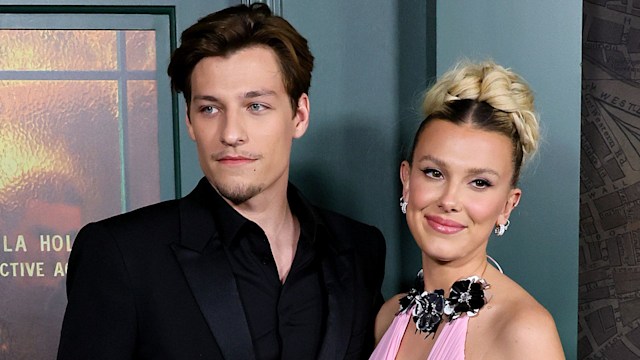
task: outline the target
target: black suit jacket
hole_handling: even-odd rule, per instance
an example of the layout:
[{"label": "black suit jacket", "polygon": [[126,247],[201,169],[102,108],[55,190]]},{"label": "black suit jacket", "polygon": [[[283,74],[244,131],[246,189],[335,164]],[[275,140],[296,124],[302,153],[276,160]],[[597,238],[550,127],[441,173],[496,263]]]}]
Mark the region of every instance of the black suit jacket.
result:
[{"label": "black suit jacket", "polygon": [[[210,203],[206,198],[211,190],[209,183],[204,178],[193,191],[183,199],[164,202],[85,226],[78,234],[70,256],[67,283],[68,303],[62,329],[57,359],[255,359],[247,323],[234,278],[217,234]],[[323,221],[330,233],[328,250],[321,260],[328,307],[325,332],[318,358],[327,360],[367,358],[373,347],[373,327],[375,316],[383,301],[380,290],[384,272],[385,244],[380,230],[325,210],[313,208],[315,215]]]}]

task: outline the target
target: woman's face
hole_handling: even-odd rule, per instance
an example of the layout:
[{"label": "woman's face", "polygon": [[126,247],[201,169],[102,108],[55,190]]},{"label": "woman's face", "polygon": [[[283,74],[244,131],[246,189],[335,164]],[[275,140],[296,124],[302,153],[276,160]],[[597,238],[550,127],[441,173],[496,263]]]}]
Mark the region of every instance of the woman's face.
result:
[{"label": "woman's face", "polygon": [[504,224],[520,198],[521,190],[510,186],[513,173],[512,146],[509,138],[499,133],[476,129],[466,124],[458,125],[442,120],[434,120],[426,125],[418,140],[411,165],[406,161],[402,163],[400,173],[403,186],[403,197],[408,202],[406,218],[411,232],[424,255],[438,261],[460,261],[464,263],[473,258],[486,256],[486,244],[495,224]]}]

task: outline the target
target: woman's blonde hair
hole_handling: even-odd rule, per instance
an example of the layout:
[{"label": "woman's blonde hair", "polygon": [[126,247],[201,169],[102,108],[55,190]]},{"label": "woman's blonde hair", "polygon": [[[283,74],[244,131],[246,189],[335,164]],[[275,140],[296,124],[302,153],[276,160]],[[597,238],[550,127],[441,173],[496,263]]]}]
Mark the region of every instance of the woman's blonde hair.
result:
[{"label": "woman's blonde hair", "polygon": [[523,78],[514,72],[491,61],[475,63],[468,61],[463,61],[441,76],[425,95],[422,108],[425,119],[421,124],[415,136],[409,160],[411,162],[417,141],[426,124],[435,119],[444,120],[459,124],[466,123],[480,129],[501,133],[510,138],[513,144],[514,174],[512,182],[515,186],[518,180],[521,166],[533,156],[537,149],[539,138],[539,124],[535,113],[533,92]]}]

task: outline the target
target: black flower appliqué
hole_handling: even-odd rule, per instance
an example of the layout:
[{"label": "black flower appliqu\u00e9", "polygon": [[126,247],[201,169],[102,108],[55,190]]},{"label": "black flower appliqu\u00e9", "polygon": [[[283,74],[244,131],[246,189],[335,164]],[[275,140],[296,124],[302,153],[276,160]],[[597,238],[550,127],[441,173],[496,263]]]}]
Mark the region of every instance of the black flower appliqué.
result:
[{"label": "black flower appliqu\u00e9", "polygon": [[485,280],[477,276],[473,276],[468,278],[457,281],[453,284],[450,291],[450,295],[446,302],[444,313],[450,316],[451,320],[454,320],[462,314],[466,313],[469,316],[475,316],[484,305],[485,305],[486,301],[484,290],[489,287]]},{"label": "black flower appliqu\u00e9", "polygon": [[412,314],[412,318],[416,325],[417,330],[428,334],[435,333],[442,320],[443,312],[445,304],[444,293],[442,290],[435,290],[435,292],[424,292],[415,296],[413,300]]},{"label": "black flower appliqu\u00e9", "polygon": [[450,322],[465,314],[468,316],[475,316],[484,305],[486,301],[484,290],[490,287],[485,280],[477,276],[473,276],[468,278],[457,281],[452,285],[449,298],[444,299],[444,291],[441,289],[437,289],[432,292],[424,291],[424,283],[422,270],[420,270],[416,278],[415,285],[406,296],[400,299],[400,312],[405,313],[411,309],[412,318],[416,326],[416,330],[428,334],[435,334],[444,317],[448,317]]}]

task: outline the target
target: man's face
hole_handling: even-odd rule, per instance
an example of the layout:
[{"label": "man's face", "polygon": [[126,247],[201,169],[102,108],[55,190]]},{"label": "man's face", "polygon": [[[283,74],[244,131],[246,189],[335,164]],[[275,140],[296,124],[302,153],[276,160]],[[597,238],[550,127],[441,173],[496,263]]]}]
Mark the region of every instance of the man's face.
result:
[{"label": "man's face", "polygon": [[191,96],[187,124],[190,136],[196,143],[201,167],[209,181],[223,197],[237,205],[260,195],[268,199],[286,190],[292,140],[303,135],[308,125],[309,105],[307,95],[303,94],[298,101],[298,107],[294,113],[285,88],[277,57],[271,49],[261,46],[252,46],[238,51],[226,57],[210,57],[202,59],[195,67],[191,76]]}]

